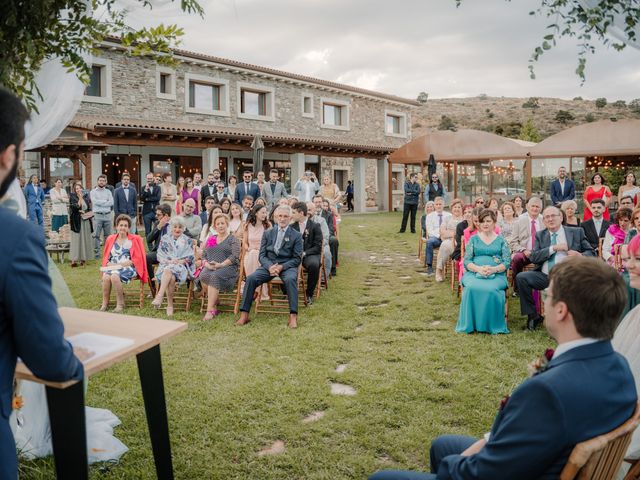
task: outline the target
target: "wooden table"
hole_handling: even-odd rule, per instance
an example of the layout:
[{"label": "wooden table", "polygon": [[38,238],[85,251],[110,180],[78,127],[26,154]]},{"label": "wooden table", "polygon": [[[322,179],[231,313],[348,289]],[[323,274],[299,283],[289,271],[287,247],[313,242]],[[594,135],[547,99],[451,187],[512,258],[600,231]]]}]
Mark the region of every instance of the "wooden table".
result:
[{"label": "wooden table", "polygon": [[[86,332],[96,333],[132,339],[134,343],[116,352],[84,363],[85,378],[89,377],[131,357],[136,356],[157,475],[159,479],[173,479],[173,472],[160,351],[161,342],[187,329],[187,323],[71,308],[59,308],[64,324],[66,337]],[[16,378],[45,384],[48,405],[57,478],[79,480],[88,479],[85,410],[83,382],[51,382],[36,378],[22,362],[16,367]]]},{"label": "wooden table", "polygon": [[57,259],[59,263],[64,263],[64,257],[65,253],[69,253],[70,249],[70,246],[68,242],[58,244],[54,243],[48,244],[45,248],[51,257],[53,258],[53,254],[56,254]]}]

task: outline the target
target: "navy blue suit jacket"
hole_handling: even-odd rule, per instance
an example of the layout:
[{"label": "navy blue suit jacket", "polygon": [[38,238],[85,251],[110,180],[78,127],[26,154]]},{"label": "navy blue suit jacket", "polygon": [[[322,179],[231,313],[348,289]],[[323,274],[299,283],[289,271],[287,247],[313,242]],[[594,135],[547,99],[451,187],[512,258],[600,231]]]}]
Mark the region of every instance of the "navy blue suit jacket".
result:
[{"label": "navy blue suit jacket", "polygon": [[0,249],[3,253],[0,263],[0,479],[17,478],[15,444],[10,431],[8,421],[12,408],[13,379],[18,355],[36,376],[43,379],[53,381],[79,380],[83,378],[83,367],[74,355],[71,346],[63,337],[63,326],[51,288],[51,282],[48,272],[48,258],[45,249],[43,228],[25,221],[6,208],[0,208],[0,223],[4,231],[0,238]]},{"label": "navy blue suit jacket", "polygon": [[260,188],[254,183],[252,181],[247,189],[245,182],[237,183],[235,194],[235,202],[242,204],[242,200],[246,195],[250,195],[255,200],[260,197]]},{"label": "navy blue suit jacket", "polygon": [[143,203],[142,212],[143,216],[149,213],[155,213],[155,209],[160,202],[161,194],[161,187],[157,185],[151,185],[148,192],[145,184],[142,188],[140,195],[140,199]]},{"label": "navy blue suit jacket", "polygon": [[303,239],[301,233],[290,226],[287,229],[280,249],[276,255],[275,244],[277,237],[278,227],[277,225],[264,232],[262,239],[259,254],[259,261],[262,267],[268,269],[274,264],[279,264],[283,266],[283,271],[292,268],[298,268],[301,262],[303,250]]},{"label": "navy blue suit jacket", "polygon": [[625,358],[613,351],[610,341],[602,341],[574,348],[553,359],[546,370],[526,380],[514,391],[504,407],[496,416],[489,441],[478,454],[467,457],[452,455],[444,458],[439,467],[437,474],[437,480],[484,480],[489,479],[546,480],[557,479],[575,444],[613,430],[630,418],[634,411],[637,399],[634,379]]},{"label": "navy blue suit jacket", "polygon": [[43,190],[38,184],[38,191],[37,196],[33,184],[29,183],[24,188],[24,192],[28,207],[34,206],[38,204],[42,205],[45,199],[45,195]]},{"label": "navy blue suit jacket", "polygon": [[561,203],[567,200],[575,200],[576,195],[575,192],[575,185],[573,181],[565,177],[565,182],[564,195],[562,194],[560,185],[560,181],[557,179],[552,182],[550,196],[551,194],[551,200],[554,205]]},{"label": "navy blue suit jacket", "polygon": [[129,199],[127,201],[123,187],[116,188],[114,192],[114,213],[116,217],[120,214],[125,214],[134,219],[137,215],[137,193],[135,187],[131,184],[129,184]]}]

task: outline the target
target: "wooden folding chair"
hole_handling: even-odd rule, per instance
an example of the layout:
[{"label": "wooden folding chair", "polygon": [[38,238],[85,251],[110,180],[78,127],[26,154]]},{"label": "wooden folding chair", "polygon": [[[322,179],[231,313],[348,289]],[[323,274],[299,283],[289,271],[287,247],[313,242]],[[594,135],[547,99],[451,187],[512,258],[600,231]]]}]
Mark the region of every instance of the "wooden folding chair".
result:
[{"label": "wooden folding chair", "polygon": [[127,284],[123,284],[123,288],[125,304],[125,308],[129,304],[133,305],[138,304],[139,308],[144,308],[144,296],[145,298],[144,290],[145,284],[137,277],[131,281]]},{"label": "wooden folding chair", "polygon": [[[216,309],[222,312],[232,312],[236,315],[238,312],[242,294],[242,283],[246,277],[244,273],[244,262],[243,262],[246,249],[242,246],[239,261],[239,271],[238,280],[236,284],[236,288],[230,292],[219,292],[218,297],[218,304],[216,305]],[[206,312],[208,301],[208,286],[202,283],[202,293],[201,298],[200,313]]]},{"label": "wooden folding chair", "polygon": [[[619,427],[610,432],[580,443],[576,445],[571,453],[567,463],[561,472],[560,480],[610,480],[614,479],[622,463],[627,448],[631,441],[631,436],[640,423],[640,404],[638,404],[632,417]],[[631,470],[624,479],[635,478],[630,476]]]},{"label": "wooden folding chair", "polygon": [[[282,281],[279,277],[276,277],[267,282],[269,299],[267,300],[262,300],[260,295],[256,301],[255,312],[258,313],[267,313],[288,314],[290,313],[288,299],[287,295],[281,292],[281,287],[284,285]],[[302,264],[298,268],[297,282],[298,284],[298,296],[302,295],[301,299],[306,307],[307,306],[306,297],[304,293],[306,284],[302,270]]]},{"label": "wooden folding chair", "polygon": [[318,284],[317,290],[316,297],[320,297],[320,290],[323,289],[328,290],[329,286],[329,280],[330,276],[327,275],[325,262],[324,251],[324,247],[321,254],[320,273],[320,278]]},{"label": "wooden folding chair", "polygon": [[[180,284],[176,283],[173,297],[174,309],[175,310],[179,308],[184,308],[184,311],[188,311],[190,310],[193,297],[193,280],[187,280],[186,284]],[[162,306],[166,307],[167,301],[165,293],[162,302]]]}]

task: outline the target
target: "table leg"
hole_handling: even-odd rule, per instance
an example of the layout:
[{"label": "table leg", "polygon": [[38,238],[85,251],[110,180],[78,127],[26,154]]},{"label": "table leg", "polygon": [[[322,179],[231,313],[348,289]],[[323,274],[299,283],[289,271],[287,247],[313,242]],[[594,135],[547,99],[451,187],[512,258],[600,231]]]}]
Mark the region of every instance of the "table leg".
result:
[{"label": "table leg", "polygon": [[46,387],[46,393],[52,436],[52,441],[57,479],[62,480],[68,479],[75,480],[81,480],[88,479],[88,466],[86,436],[86,425],[83,381],[80,381],[65,389]]},{"label": "table leg", "polygon": [[159,344],[137,355],[137,361],[151,442],[157,475],[158,480],[174,480],[170,441],[162,372],[160,349]]}]

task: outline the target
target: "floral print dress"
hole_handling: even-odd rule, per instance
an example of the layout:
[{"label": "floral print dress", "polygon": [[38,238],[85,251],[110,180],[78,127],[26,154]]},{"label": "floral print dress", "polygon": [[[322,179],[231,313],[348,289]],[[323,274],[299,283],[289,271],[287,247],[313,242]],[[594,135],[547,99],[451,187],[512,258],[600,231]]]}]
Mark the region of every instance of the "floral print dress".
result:
[{"label": "floral print dress", "polygon": [[[175,240],[172,233],[167,233],[161,239],[157,252],[157,258],[159,262],[159,266],[156,272],[156,278],[160,280],[165,270],[170,270],[178,283],[183,284],[189,279],[193,278],[194,270],[194,251],[191,239],[183,234]],[[178,264],[170,263],[174,260],[186,260],[186,264]]]},{"label": "floral print dress", "polygon": [[[132,245],[131,241],[127,239],[121,246],[116,240],[110,252],[109,263],[114,264],[118,264],[124,260],[131,261],[131,255],[130,253]],[[103,272],[107,275],[111,275],[113,273],[119,273],[120,279],[122,283],[128,284],[132,279],[136,278],[137,274],[132,264],[131,266],[120,268],[113,268],[109,269],[109,266],[105,267],[108,269]]]}]

